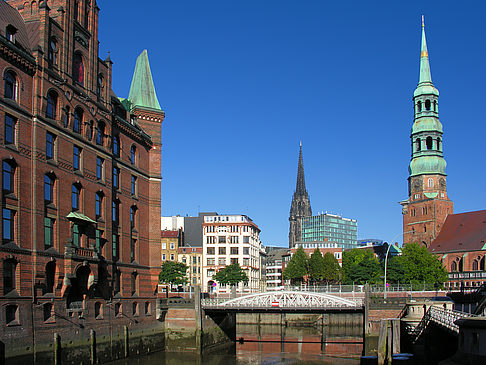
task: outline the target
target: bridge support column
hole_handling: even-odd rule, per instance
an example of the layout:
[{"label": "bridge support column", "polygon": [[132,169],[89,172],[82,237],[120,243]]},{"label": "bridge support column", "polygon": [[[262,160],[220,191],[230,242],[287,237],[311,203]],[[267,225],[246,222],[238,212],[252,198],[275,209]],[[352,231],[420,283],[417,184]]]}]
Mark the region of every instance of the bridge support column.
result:
[{"label": "bridge support column", "polygon": [[325,323],[325,316],[326,315],[322,314],[321,321],[321,351],[323,354],[325,353],[326,343]]}]

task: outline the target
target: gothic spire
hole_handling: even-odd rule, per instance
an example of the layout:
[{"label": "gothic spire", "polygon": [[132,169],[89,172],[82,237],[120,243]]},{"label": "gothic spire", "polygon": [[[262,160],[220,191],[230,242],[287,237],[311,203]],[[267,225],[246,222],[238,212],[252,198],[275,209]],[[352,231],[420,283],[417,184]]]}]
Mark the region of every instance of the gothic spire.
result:
[{"label": "gothic spire", "polygon": [[424,16],[422,14],[422,34],[421,49],[420,68],[419,85],[423,83],[428,83],[432,84],[432,82],[429,62],[427,46],[425,32],[424,20]]},{"label": "gothic spire", "polygon": [[302,152],[302,144],[300,141],[300,150],[299,155],[298,170],[296,186],[296,191],[294,192],[298,195],[306,196],[307,194],[306,188],[305,185],[305,181],[304,170]]}]

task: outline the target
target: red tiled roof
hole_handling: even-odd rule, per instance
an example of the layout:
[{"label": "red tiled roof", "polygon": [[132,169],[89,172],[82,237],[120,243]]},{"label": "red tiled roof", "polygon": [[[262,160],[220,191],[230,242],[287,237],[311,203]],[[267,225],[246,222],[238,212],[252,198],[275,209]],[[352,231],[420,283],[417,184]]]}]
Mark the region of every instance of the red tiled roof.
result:
[{"label": "red tiled roof", "polygon": [[464,251],[474,251],[481,250],[485,244],[486,238],[486,209],[480,211],[468,212],[464,213],[448,215],[444,224],[439,234],[429,247],[429,251],[433,253],[438,253]]},{"label": "red tiled roof", "polygon": [[161,231],[161,237],[164,238],[177,238],[178,236],[178,232],[177,230],[173,231],[163,230],[165,231]]}]

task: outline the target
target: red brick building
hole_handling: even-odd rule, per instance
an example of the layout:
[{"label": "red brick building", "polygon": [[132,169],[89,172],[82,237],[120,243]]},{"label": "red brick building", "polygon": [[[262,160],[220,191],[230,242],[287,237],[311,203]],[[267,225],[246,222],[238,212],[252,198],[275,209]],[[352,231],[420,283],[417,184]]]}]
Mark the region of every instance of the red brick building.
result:
[{"label": "red brick building", "polygon": [[65,314],[86,308],[90,299],[96,299],[101,307],[117,301],[114,307],[118,314],[135,315],[145,302],[145,310],[154,311],[155,294],[161,261],[160,244],[161,188],[161,126],[164,116],[156,97],[146,51],[138,57],[128,99],[119,99],[112,90],[112,63],[109,57],[102,61],[98,53],[98,8],[95,1],[82,0],[24,1],[0,1],[0,71],[2,78],[0,90],[0,157],[2,164],[2,216],[0,252],[0,304],[1,338],[9,326],[28,323],[26,306],[32,302],[44,307],[44,320],[48,319],[50,311]]},{"label": "red brick building", "polygon": [[449,274],[449,279],[448,284],[449,288],[474,287],[486,283],[486,270],[485,265],[486,257],[486,210],[476,211],[449,215],[446,220],[438,237],[434,240],[429,248],[430,253],[438,254]]}]

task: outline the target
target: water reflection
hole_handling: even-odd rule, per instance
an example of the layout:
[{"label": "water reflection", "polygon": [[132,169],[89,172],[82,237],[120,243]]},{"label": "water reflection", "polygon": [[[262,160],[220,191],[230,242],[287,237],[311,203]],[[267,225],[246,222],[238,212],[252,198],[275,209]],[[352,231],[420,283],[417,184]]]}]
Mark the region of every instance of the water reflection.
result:
[{"label": "water reflection", "polygon": [[161,352],[138,358],[132,358],[112,363],[118,365],[217,365],[262,365],[285,364],[301,365],[305,364],[320,365],[328,364],[345,365],[357,365],[362,351],[362,326],[325,326],[323,335],[321,326],[309,327],[300,327],[292,326],[282,327],[278,325],[255,325],[243,324],[237,326],[237,336],[239,340],[235,345],[215,353],[200,355],[180,353],[167,353]]}]

